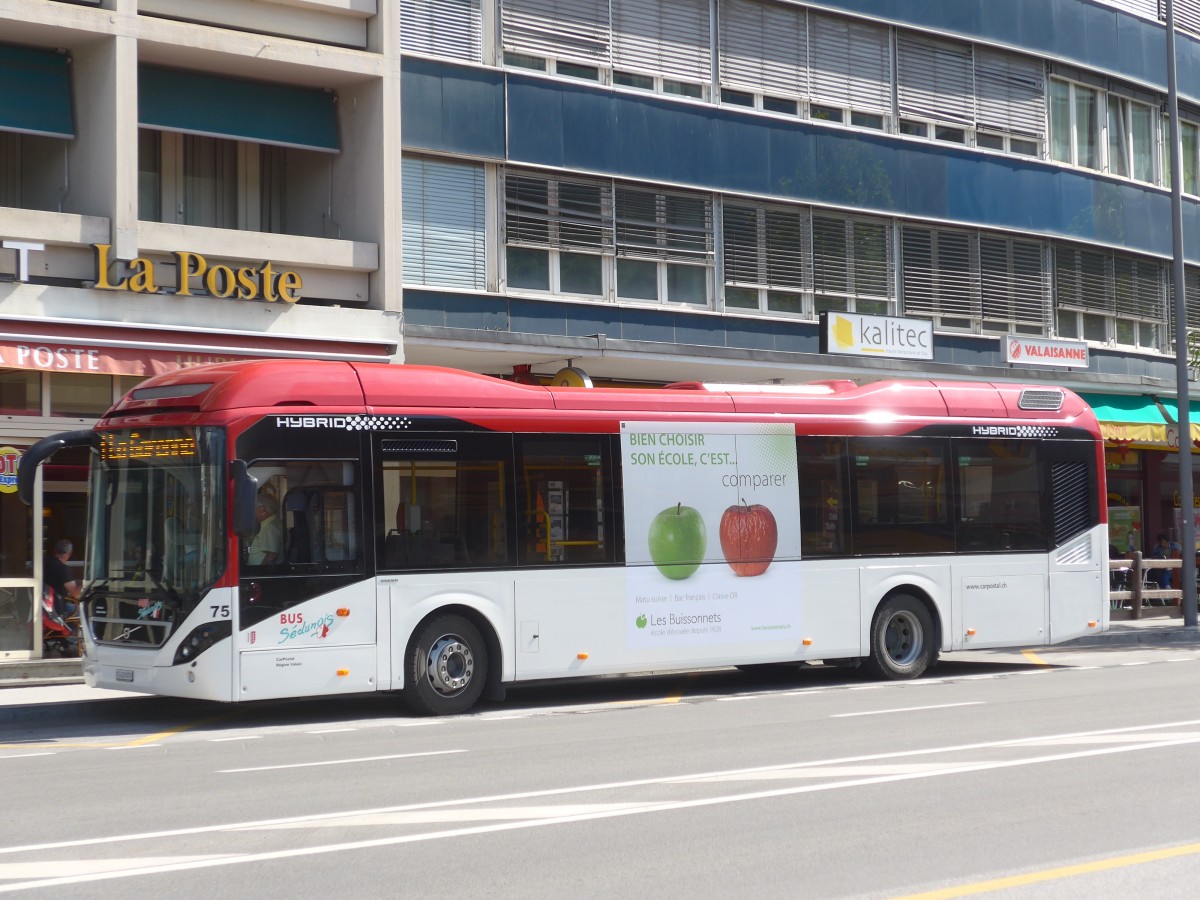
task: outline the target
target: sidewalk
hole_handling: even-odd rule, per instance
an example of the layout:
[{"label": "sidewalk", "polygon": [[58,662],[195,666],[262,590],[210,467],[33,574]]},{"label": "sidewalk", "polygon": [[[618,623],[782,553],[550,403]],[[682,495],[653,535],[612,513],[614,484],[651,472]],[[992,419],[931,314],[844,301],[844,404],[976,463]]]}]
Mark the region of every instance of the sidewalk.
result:
[{"label": "sidewalk", "polygon": [[[1161,644],[1200,644],[1200,627],[1184,627],[1182,613],[1178,607],[1150,607],[1143,609],[1141,619],[1135,620],[1129,618],[1129,610],[1113,611],[1109,629],[1105,632],[1084,636],[1057,646],[1113,645],[1132,644],[1150,645]],[[82,668],[80,659],[50,659],[46,660],[0,660],[0,688],[24,688],[41,686],[83,684]]]}]

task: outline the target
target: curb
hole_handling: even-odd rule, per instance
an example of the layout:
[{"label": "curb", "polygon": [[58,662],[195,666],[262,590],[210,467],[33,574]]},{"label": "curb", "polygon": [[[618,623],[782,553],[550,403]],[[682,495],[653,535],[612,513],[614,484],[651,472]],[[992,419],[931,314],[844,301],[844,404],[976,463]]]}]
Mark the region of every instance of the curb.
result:
[{"label": "curb", "polygon": [[1173,625],[1169,626],[1112,631],[1082,637],[1055,645],[1059,647],[1082,646],[1126,645],[1136,644],[1145,645],[1178,644],[1200,644],[1200,626]]}]

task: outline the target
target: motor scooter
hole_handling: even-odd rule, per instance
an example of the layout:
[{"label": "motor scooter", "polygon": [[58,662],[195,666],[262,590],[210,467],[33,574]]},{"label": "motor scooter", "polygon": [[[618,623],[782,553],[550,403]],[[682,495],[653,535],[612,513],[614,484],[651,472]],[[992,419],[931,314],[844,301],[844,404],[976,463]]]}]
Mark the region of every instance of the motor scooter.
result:
[{"label": "motor scooter", "polygon": [[43,650],[43,656],[47,658],[62,658],[79,656],[78,638],[73,628],[55,609],[53,592],[47,591],[42,598]]}]

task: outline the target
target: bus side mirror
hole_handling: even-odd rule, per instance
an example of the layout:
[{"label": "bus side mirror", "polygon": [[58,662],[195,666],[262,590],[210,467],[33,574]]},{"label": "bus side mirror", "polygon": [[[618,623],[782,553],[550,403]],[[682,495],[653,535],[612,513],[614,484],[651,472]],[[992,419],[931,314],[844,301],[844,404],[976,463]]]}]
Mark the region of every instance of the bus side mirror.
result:
[{"label": "bus side mirror", "polygon": [[231,462],[231,475],[233,483],[232,525],[234,533],[245,540],[253,536],[256,524],[256,506],[258,486],[258,479],[249,473],[247,463],[239,458]]}]

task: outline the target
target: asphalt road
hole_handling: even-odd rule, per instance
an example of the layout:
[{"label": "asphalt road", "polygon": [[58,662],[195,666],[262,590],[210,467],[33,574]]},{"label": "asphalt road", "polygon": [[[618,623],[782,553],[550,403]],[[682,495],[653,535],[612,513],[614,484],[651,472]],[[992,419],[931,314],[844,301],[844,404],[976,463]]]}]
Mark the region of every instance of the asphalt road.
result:
[{"label": "asphalt road", "polygon": [[513,690],[507,702],[451,719],[411,719],[387,696],[231,706],[97,694],[79,704],[80,689],[23,689],[0,706],[0,892],[60,897],[423,897],[439,895],[505,897],[926,897],[1191,898],[1200,879],[1200,647],[1077,648],[963,655],[915,683],[876,683],[844,670],[811,666],[788,676],[757,677],[731,670],[543,685]]}]

